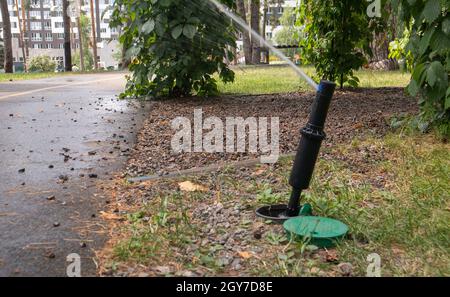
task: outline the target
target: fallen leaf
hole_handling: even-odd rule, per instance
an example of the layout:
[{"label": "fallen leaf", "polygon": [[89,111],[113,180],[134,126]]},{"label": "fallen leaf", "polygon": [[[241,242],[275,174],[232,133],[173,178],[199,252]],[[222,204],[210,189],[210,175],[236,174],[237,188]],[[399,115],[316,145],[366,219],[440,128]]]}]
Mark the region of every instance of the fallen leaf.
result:
[{"label": "fallen leaf", "polygon": [[101,218],[102,218],[106,220],[121,220],[122,218],[122,217],[116,214],[109,213],[102,211],[100,211],[100,214]]},{"label": "fallen leaf", "polygon": [[242,251],[238,253],[240,257],[245,258],[243,259],[248,259],[252,257],[251,253],[244,251]]},{"label": "fallen leaf", "polygon": [[326,262],[336,262],[340,259],[339,258],[336,251],[334,250],[327,250],[326,255]]},{"label": "fallen leaf", "polygon": [[185,181],[178,184],[181,191],[188,192],[197,192],[195,191],[206,192],[207,190],[207,188],[203,186],[195,184],[189,181]]}]

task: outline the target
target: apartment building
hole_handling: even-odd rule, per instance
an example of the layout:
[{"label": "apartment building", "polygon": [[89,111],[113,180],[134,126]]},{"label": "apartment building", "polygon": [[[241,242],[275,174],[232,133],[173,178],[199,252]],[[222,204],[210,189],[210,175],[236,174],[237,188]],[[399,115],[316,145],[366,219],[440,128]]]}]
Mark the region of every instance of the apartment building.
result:
[{"label": "apartment building", "polygon": [[[64,61],[64,33],[62,0],[31,0],[29,9],[25,9],[25,18],[27,26],[24,37],[28,46],[29,58],[40,55],[48,55],[54,60],[63,65]],[[94,15],[96,26],[97,48],[99,67],[117,67],[118,63],[114,58],[114,54],[119,51],[118,34],[117,29],[109,27],[110,15],[111,15],[110,8],[113,0],[94,0]],[[21,0],[12,0],[7,0],[9,10],[13,40],[13,55],[15,70],[23,69],[23,62],[24,60],[22,46],[19,36],[20,32],[19,23],[19,18],[22,23]],[[71,36],[72,54],[79,49],[79,35],[75,17],[71,17]],[[84,0],[82,9],[87,17],[90,17],[90,0]],[[18,1],[19,16],[16,7],[16,1]],[[73,6],[76,1],[71,1]]]}]

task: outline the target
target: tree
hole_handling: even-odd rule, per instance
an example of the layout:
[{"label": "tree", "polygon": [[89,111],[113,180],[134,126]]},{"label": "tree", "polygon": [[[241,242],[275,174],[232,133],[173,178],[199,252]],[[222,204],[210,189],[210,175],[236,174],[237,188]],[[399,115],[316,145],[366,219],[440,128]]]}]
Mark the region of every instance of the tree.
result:
[{"label": "tree", "polygon": [[88,45],[90,40],[90,18],[82,14],[81,14],[79,18],[79,32],[80,50],[75,54],[73,58],[74,64],[83,66],[79,68],[82,71],[92,70],[94,66],[94,58],[92,53],[89,49]]},{"label": "tree", "polygon": [[[245,64],[248,64],[247,65],[252,63],[252,49],[251,38],[250,33],[246,30],[245,29],[241,31],[241,33],[243,37],[243,47],[245,59]],[[244,0],[237,0],[236,2],[237,8],[237,12],[240,17],[247,22],[247,15]]]},{"label": "tree", "polygon": [[0,8],[2,16],[3,29],[4,51],[4,67],[5,73],[13,73],[13,62],[12,43],[11,26],[7,0],[0,0]]},{"label": "tree", "polygon": [[[4,49],[3,40],[4,39],[0,38],[0,69],[3,69],[4,65]],[[1,30],[0,32],[1,34]]]},{"label": "tree", "polygon": [[371,52],[372,54],[370,62],[375,62],[384,60],[389,58],[389,43],[399,37],[404,30],[404,27],[401,22],[398,22],[398,16],[395,12],[393,8],[390,0],[381,0],[381,15],[378,17],[374,17],[370,19],[369,23],[369,27],[372,33],[373,38],[370,43]]},{"label": "tree", "polygon": [[405,49],[412,57],[412,78],[407,88],[408,92],[413,96],[417,96],[420,98],[419,103],[421,111],[419,119],[419,128],[423,131],[427,131],[432,127],[436,127],[439,134],[445,138],[450,138],[450,88],[449,84],[450,68],[450,29],[449,2],[442,0],[417,0],[413,1],[401,0],[394,0],[394,5],[400,9],[400,15],[402,20],[406,25],[410,35],[408,43]]},{"label": "tree", "polygon": [[85,70],[84,47],[84,41],[85,41],[83,37],[82,16],[83,18],[82,6],[83,0],[75,0],[79,3],[77,3],[78,13],[76,17],[77,26],[78,32],[79,50],[79,54],[80,70],[83,71]]},{"label": "tree", "polygon": [[98,69],[98,65],[97,56],[98,58],[97,51],[97,42],[96,33],[94,13],[94,4],[93,0],[90,0],[90,7],[91,21],[92,41],[93,56],[94,68],[96,70]]},{"label": "tree", "polygon": [[359,81],[357,77],[353,75],[353,71],[359,69],[366,61],[364,52],[370,53],[369,43],[372,36],[368,28],[368,18],[366,14],[366,1],[340,0],[324,0],[320,1],[312,0],[304,0],[300,8],[300,16],[297,23],[304,26],[305,38],[301,41],[303,58],[314,65],[318,74],[321,78],[333,81],[338,81],[342,89],[345,82],[352,86],[357,86]]},{"label": "tree", "polygon": [[25,51],[24,32],[22,28],[22,25],[20,17],[20,13],[19,9],[18,0],[15,0],[15,6],[17,14],[18,22],[19,34],[20,46],[22,49],[22,54],[24,62],[24,70],[27,71],[27,56]]},{"label": "tree", "polygon": [[69,6],[69,0],[62,0],[63,8],[63,15],[64,37],[64,53],[65,71],[70,72],[72,71],[72,64],[71,43],[71,19],[68,12]]},{"label": "tree", "polygon": [[[260,0],[250,0],[250,12],[251,14],[250,19],[251,29],[258,34],[260,34],[261,30],[260,29],[260,13],[261,5]],[[252,45],[252,63],[254,64],[258,64],[260,63],[261,55],[260,47],[261,47],[260,41],[255,38],[254,39],[252,35],[251,41]]]},{"label": "tree", "polygon": [[[296,16],[295,9],[287,7],[284,11],[279,21],[282,28],[276,32],[273,38],[274,43],[280,45],[292,45],[299,44],[300,40],[303,35],[301,28],[295,25],[296,21]],[[289,57],[293,57],[301,50],[293,48],[295,49],[287,49],[281,50]]]},{"label": "tree", "polygon": [[[138,97],[145,96],[158,97],[167,95],[174,96],[189,96],[194,92],[200,95],[213,95],[218,93],[216,81],[212,74],[218,73],[218,77],[226,83],[234,80],[234,74],[224,61],[227,56],[232,61],[233,53],[228,49],[236,44],[236,32],[229,19],[212,4],[208,1],[200,0],[179,1],[175,0],[147,0],[138,2],[131,0],[116,0],[114,4],[111,22],[111,26],[116,27],[122,26],[123,30],[120,40],[125,46],[127,56],[133,58],[129,68],[134,74],[128,79],[127,88],[121,97]],[[226,1],[229,6],[234,1]]]},{"label": "tree", "polygon": [[25,53],[24,60],[25,64],[26,64],[29,57],[29,48],[28,44],[29,36],[29,31],[27,28],[27,24],[28,24],[26,16],[27,15],[29,21],[29,15],[30,1],[28,0],[23,0],[21,1],[22,21],[22,27],[23,45],[25,49]]}]

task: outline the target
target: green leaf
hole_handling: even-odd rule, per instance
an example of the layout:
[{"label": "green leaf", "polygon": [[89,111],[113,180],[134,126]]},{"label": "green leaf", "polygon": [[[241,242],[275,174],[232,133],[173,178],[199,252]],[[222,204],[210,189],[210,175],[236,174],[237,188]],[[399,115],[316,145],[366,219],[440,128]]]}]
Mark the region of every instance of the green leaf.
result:
[{"label": "green leaf", "polygon": [[418,94],[420,89],[417,83],[413,78],[410,82],[410,83],[407,88],[408,93],[412,96],[414,97]]},{"label": "green leaf", "polygon": [[433,61],[427,71],[427,81],[430,86],[433,87],[435,86],[437,82],[443,83],[442,78],[444,73],[446,76],[445,70],[442,64],[438,61]]},{"label": "green leaf", "polygon": [[441,12],[440,0],[427,0],[423,11],[423,15],[426,21],[428,21],[430,23],[431,23],[436,20],[439,16]]},{"label": "green leaf", "polygon": [[185,25],[183,29],[183,34],[190,39],[192,39],[195,35],[197,31],[197,28],[195,26],[191,25],[187,24],[189,25]]},{"label": "green leaf", "polygon": [[155,21],[152,19],[144,23],[144,24],[140,29],[142,33],[147,34],[151,33],[154,30],[155,26]]},{"label": "green leaf", "polygon": [[183,26],[181,25],[176,26],[174,29],[173,28],[171,34],[174,39],[178,39],[181,35],[183,32]]},{"label": "green leaf", "polygon": [[443,21],[442,26],[442,30],[448,37],[450,34],[450,18],[447,18]]},{"label": "green leaf", "polygon": [[448,87],[447,90],[446,94],[445,105],[444,109],[446,110],[450,109],[450,87]]}]

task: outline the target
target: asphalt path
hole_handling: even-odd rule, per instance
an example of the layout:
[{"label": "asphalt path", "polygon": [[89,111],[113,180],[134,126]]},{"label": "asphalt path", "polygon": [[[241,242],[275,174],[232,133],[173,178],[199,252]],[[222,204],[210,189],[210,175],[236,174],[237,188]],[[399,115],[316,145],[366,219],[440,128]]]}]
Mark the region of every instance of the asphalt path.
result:
[{"label": "asphalt path", "polygon": [[67,256],[74,253],[81,256],[81,276],[93,276],[96,272],[95,252],[107,239],[106,228],[100,214],[111,199],[102,192],[101,182],[111,178],[123,165],[132,146],[148,107],[138,102],[118,100],[117,96],[125,86],[124,73],[106,73],[100,74],[66,75],[52,78],[22,81],[10,81],[0,83],[0,263],[0,276],[65,276],[69,264]]}]

